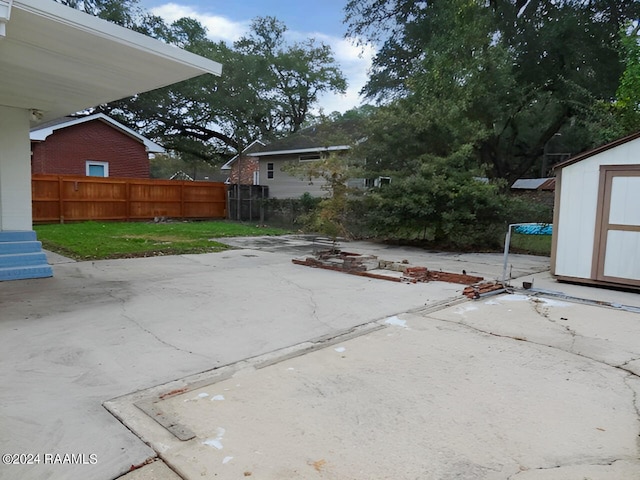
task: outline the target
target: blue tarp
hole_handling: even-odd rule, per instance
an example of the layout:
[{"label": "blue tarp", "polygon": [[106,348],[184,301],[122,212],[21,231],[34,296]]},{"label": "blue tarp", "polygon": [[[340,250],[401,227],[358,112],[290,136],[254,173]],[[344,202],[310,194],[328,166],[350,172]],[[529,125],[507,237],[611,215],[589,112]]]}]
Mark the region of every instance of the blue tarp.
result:
[{"label": "blue tarp", "polygon": [[515,226],[514,230],[518,233],[530,235],[552,235],[552,224],[533,224],[531,225],[523,225]]}]

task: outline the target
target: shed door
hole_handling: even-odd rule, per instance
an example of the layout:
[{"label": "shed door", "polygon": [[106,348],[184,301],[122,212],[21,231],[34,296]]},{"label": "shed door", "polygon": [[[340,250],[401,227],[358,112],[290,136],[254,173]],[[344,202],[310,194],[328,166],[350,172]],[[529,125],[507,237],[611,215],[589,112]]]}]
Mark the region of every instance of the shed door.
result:
[{"label": "shed door", "polygon": [[596,250],[594,254],[594,277],[598,280],[629,285],[640,285],[640,166],[610,166],[601,166],[600,181],[600,203],[598,209],[598,221],[596,229]]}]

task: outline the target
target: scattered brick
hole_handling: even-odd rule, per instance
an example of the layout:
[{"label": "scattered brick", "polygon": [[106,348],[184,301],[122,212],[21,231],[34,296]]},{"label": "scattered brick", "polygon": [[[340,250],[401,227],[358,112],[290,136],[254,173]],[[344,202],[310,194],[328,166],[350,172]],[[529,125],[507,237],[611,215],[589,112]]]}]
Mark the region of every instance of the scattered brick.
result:
[{"label": "scattered brick", "polygon": [[485,282],[477,284],[468,286],[463,291],[463,295],[471,299],[477,299],[486,294],[495,291],[499,290],[504,289],[504,285],[499,282]]},{"label": "scattered brick", "polygon": [[[373,278],[397,282],[415,283],[420,282],[439,281],[467,285],[473,284],[483,281],[483,277],[439,271],[432,271],[425,267],[419,266],[409,266],[405,259],[401,263],[378,260],[376,256],[370,255],[362,255],[334,250],[327,250],[317,253],[315,257],[308,257],[304,260],[292,259],[292,263],[326,269]],[[369,272],[375,269],[403,272],[401,277]]]}]

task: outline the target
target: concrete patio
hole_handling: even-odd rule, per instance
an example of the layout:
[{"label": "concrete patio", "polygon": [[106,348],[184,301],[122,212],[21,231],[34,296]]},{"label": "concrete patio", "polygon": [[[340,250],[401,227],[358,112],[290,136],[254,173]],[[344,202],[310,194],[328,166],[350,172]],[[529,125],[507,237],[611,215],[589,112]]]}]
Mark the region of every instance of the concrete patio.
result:
[{"label": "concrete patio", "polygon": [[[513,286],[533,280],[535,290],[469,301],[460,295],[463,286],[445,283],[401,284],[294,265],[290,259],[311,250],[308,238],[290,237],[283,239],[228,239],[229,244],[245,248],[214,254],[76,263],[58,259],[54,278],[0,283],[0,370],[7,386],[0,393],[1,452],[5,453],[96,454],[95,464],[0,465],[0,479],[89,478],[111,480],[148,461],[160,459],[124,477],[128,480],[159,478],[401,478],[522,479],[640,478],[638,458],[640,345],[640,317],[631,306],[640,307],[640,295],[557,283],[549,277],[547,258],[511,255]],[[445,254],[355,241],[342,248],[441,270],[498,278],[503,274],[501,254]],[[192,439],[180,440],[165,426],[178,424]],[[576,297],[608,303],[577,302]]]}]

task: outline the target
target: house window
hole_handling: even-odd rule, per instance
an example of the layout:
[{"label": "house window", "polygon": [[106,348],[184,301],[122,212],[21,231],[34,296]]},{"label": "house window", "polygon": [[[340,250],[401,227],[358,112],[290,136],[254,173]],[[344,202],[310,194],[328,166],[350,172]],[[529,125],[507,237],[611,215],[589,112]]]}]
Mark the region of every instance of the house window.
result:
[{"label": "house window", "polygon": [[273,179],[274,177],[274,163],[267,163],[267,178],[269,179]]},{"label": "house window", "polygon": [[89,160],[86,163],[86,176],[103,177],[109,177],[109,166],[108,162],[93,161]]},{"label": "house window", "polygon": [[385,185],[389,185],[391,182],[391,177],[384,177],[380,176],[382,177],[364,179],[364,186],[368,188],[377,187],[375,188],[380,187]]},{"label": "house window", "polygon": [[389,185],[391,182],[391,178],[389,177],[382,177],[382,176],[375,179],[374,184],[376,187],[380,187],[385,185]]},{"label": "house window", "polygon": [[259,170],[255,170],[253,173],[253,185],[259,185]]},{"label": "house window", "polygon": [[306,155],[300,155],[299,158],[299,162],[306,162],[317,161],[321,159],[321,155],[319,154],[308,154]]}]

